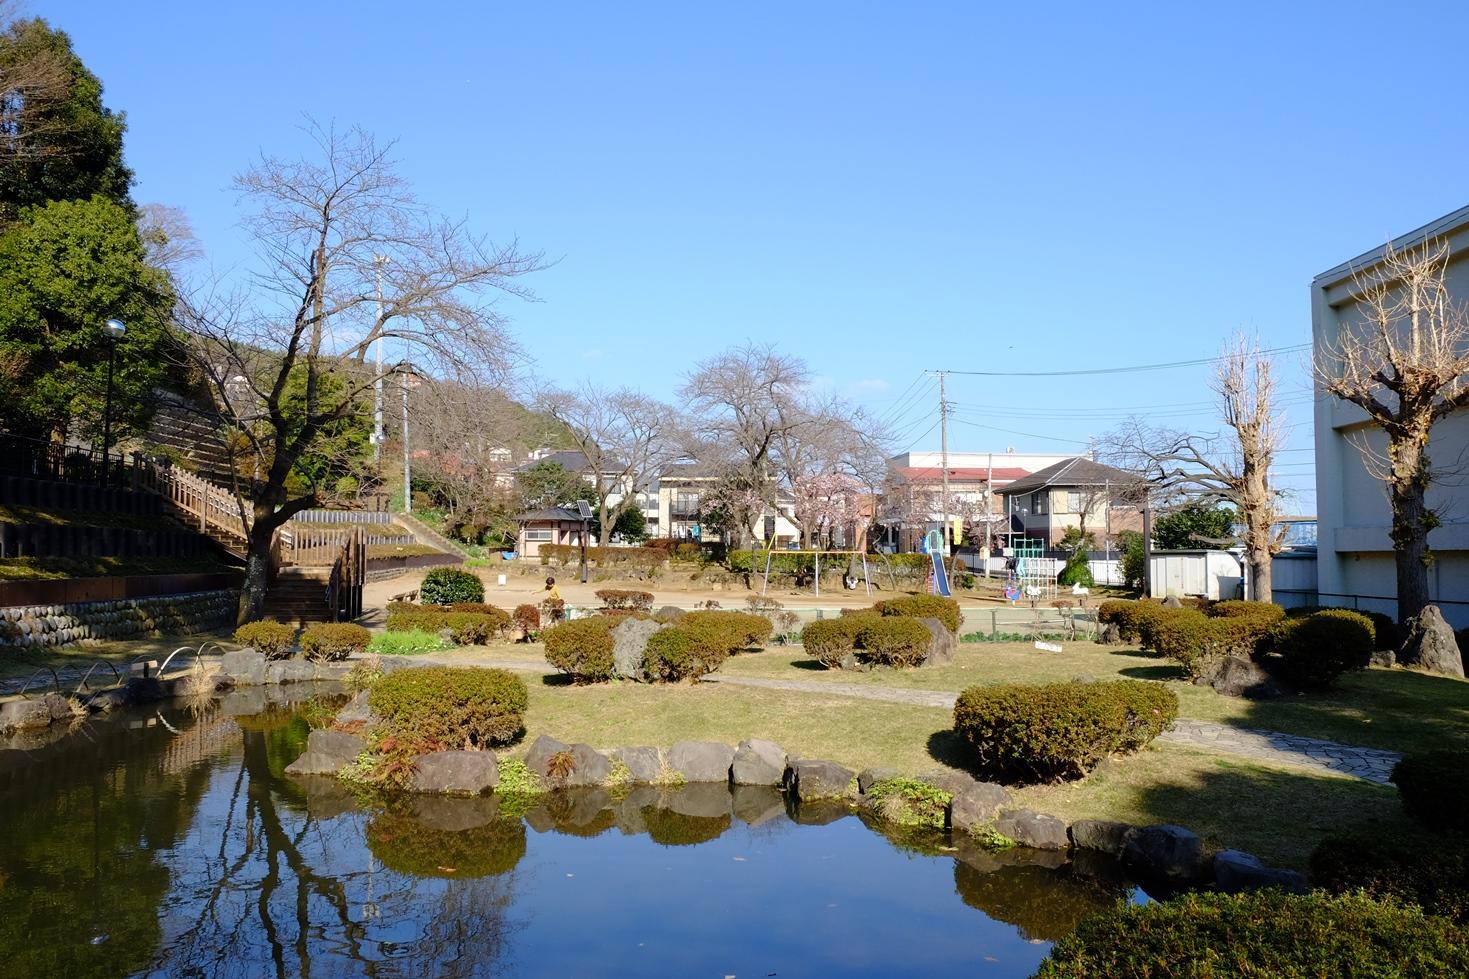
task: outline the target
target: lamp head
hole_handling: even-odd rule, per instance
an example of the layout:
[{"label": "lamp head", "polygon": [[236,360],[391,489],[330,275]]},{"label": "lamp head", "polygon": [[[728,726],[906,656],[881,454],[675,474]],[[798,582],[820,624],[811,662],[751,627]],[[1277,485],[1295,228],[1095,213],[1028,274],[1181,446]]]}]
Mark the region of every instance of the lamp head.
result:
[{"label": "lamp head", "polygon": [[103,328],[103,332],[109,339],[116,340],[122,339],[126,333],[127,327],[121,320],[114,318],[110,318],[105,321]]}]

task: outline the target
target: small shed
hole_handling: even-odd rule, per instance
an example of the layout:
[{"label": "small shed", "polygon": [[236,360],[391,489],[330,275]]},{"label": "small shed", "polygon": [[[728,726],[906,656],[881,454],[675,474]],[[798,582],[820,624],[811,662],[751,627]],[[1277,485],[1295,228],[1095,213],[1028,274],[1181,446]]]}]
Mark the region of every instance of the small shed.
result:
[{"label": "small shed", "polygon": [[520,526],[518,549],[522,557],[538,557],[541,546],[546,544],[580,546],[584,522],[579,512],[570,508],[555,506],[540,509],[521,514],[516,518]]},{"label": "small shed", "polygon": [[1216,600],[1236,599],[1243,597],[1244,566],[1240,556],[1230,551],[1198,549],[1153,551],[1149,572],[1150,596],[1155,598],[1196,596]]}]

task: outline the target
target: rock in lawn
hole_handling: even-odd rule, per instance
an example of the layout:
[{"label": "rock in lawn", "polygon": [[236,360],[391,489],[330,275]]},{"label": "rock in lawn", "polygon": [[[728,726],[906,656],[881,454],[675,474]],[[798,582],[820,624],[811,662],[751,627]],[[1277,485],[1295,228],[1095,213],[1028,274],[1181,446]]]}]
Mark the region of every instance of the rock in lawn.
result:
[{"label": "rock in lawn", "polygon": [[836,798],[845,795],[855,775],[853,771],[834,762],[822,760],[797,759],[790,762],[787,777],[787,787],[802,801]]},{"label": "rock in lawn", "polygon": [[1228,893],[1267,888],[1275,888],[1294,893],[1305,893],[1307,887],[1304,875],[1296,871],[1267,867],[1254,855],[1236,850],[1223,850],[1215,856],[1213,864],[1215,883],[1218,890]]},{"label": "rock in lawn", "polygon": [[551,757],[570,750],[569,745],[547,735],[541,735],[533,742],[526,756],[525,763],[527,768],[544,778],[549,776]]},{"label": "rock in lawn", "polygon": [[1399,662],[1437,673],[1461,677],[1465,676],[1461,654],[1453,629],[1449,626],[1436,606],[1428,605],[1416,616],[1410,618],[1406,624],[1407,637],[1397,656]]},{"label": "rock in lawn", "polygon": [[858,793],[866,794],[874,783],[897,777],[901,774],[896,768],[867,768],[858,773]]},{"label": "rock in lawn", "polygon": [[662,753],[658,748],[645,746],[617,748],[611,753],[613,758],[622,762],[628,770],[630,780],[635,783],[646,784],[658,781],[662,775],[663,765]]},{"label": "rock in lawn", "polygon": [[644,655],[649,637],[664,627],[663,623],[643,619],[627,618],[611,630],[614,646],[613,651],[614,671],[617,676],[629,679],[640,680],[645,679],[643,668]]},{"label": "rock in lawn", "polygon": [[1010,793],[1002,786],[994,783],[976,782],[971,786],[967,787],[953,795],[950,810],[950,825],[954,829],[972,833],[992,825],[999,810],[1010,802]]},{"label": "rock in lawn", "polygon": [[1128,823],[1102,820],[1079,820],[1071,825],[1069,832],[1072,844],[1079,849],[1097,851],[1115,856],[1121,856],[1135,827]]},{"label": "rock in lawn", "polygon": [[1198,836],[1186,828],[1172,825],[1157,825],[1137,829],[1128,839],[1123,852],[1123,859],[1128,869],[1145,878],[1171,883],[1189,883],[1201,879],[1203,868],[1202,842]]},{"label": "rock in lawn", "polygon": [[926,617],[918,620],[929,630],[931,637],[930,647],[920,666],[938,666],[951,664],[955,655],[956,638],[938,618]]}]

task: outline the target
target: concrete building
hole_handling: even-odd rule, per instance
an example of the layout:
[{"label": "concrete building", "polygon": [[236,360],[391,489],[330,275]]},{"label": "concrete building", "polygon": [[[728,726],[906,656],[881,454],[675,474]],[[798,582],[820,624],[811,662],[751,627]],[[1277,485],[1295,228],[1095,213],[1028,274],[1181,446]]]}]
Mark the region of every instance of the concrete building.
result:
[{"label": "concrete building", "polygon": [[[1383,456],[1387,438],[1359,407],[1322,395],[1318,384],[1314,419],[1318,531],[1317,588],[1321,604],[1355,607],[1396,615],[1396,575],[1390,530],[1391,514],[1385,487],[1370,471],[1362,449]],[[1437,468],[1456,471],[1435,482],[1428,493],[1428,505],[1437,512],[1442,523],[1427,538],[1436,558],[1429,570],[1429,595],[1455,627],[1469,627],[1469,500],[1462,485],[1469,474],[1469,413],[1460,412],[1439,421],[1432,433],[1428,452]],[[1360,317],[1358,276],[1380,264],[1385,248],[1376,248],[1320,274],[1311,283],[1313,346],[1319,353]],[[1469,303],[1469,206],[1394,240],[1394,248],[1401,249],[1439,238],[1451,248],[1446,282],[1458,303]]]}]

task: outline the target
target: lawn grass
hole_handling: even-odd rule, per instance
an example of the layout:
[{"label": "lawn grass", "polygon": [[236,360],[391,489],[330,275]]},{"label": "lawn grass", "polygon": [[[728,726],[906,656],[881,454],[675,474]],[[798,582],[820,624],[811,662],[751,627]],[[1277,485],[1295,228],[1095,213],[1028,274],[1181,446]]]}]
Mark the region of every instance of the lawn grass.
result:
[{"label": "lawn grass", "polygon": [[0,580],[51,580],[157,574],[205,573],[238,569],[221,559],[208,554],[191,557],[21,557],[0,559]]},{"label": "lawn grass", "polygon": [[0,522],[19,524],[71,525],[97,527],[149,530],[180,530],[180,526],[160,514],[133,514],[86,510],[47,509],[17,504],[0,504]]}]

